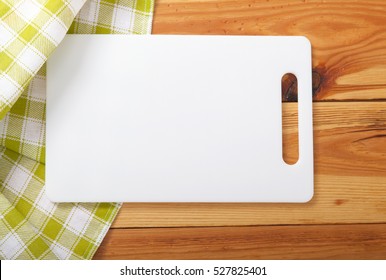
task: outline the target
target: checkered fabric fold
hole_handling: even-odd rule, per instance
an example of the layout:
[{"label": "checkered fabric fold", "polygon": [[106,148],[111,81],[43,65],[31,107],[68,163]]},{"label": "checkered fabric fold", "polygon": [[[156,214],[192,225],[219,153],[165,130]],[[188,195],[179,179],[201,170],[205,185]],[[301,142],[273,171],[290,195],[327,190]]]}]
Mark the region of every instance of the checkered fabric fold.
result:
[{"label": "checkered fabric fold", "polygon": [[50,54],[62,40],[66,33],[91,33],[150,34],[154,0],[26,0],[18,1],[0,0],[0,259],[91,259],[103,239],[121,205],[114,203],[68,203],[56,204],[49,201],[45,194],[44,182],[45,170],[45,62]]}]

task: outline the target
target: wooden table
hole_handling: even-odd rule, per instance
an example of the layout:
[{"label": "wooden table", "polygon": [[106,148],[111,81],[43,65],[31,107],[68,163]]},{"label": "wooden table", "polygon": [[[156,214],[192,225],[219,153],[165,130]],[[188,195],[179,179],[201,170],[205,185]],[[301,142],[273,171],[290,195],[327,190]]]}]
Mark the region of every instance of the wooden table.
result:
[{"label": "wooden table", "polygon": [[[344,1],[340,0],[309,1],[195,0],[156,0],[153,34],[224,34],[273,35],[305,35],[310,39],[313,49],[315,188],[315,195],[312,202],[304,204],[124,204],[116,220],[95,256],[96,259],[342,259],[386,259],[386,2],[373,0]],[[295,103],[284,103],[284,113],[289,122],[285,132],[288,139],[294,139]]]}]

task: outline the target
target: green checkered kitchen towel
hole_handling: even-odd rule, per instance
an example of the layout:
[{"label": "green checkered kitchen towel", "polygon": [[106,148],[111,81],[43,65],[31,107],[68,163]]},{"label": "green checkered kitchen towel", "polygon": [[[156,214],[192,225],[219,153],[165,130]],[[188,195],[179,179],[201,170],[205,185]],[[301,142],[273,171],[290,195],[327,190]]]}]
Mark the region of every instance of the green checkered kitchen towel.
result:
[{"label": "green checkered kitchen towel", "polygon": [[153,0],[26,0],[17,1],[0,0],[0,259],[90,259],[100,244],[119,209],[120,205],[111,203],[95,204],[74,204],[70,203],[54,204],[46,198],[44,184],[45,168],[44,164],[45,150],[45,69],[44,64],[50,54],[60,42],[66,33],[98,33],[143,34],[150,33],[153,8]]}]

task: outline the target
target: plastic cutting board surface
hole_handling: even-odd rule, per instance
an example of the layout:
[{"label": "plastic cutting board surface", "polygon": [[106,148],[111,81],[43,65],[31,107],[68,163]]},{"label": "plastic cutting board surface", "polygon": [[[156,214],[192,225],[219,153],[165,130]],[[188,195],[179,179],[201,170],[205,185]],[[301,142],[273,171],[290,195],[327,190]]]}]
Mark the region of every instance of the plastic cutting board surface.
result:
[{"label": "plastic cutting board surface", "polygon": [[[237,36],[176,36],[162,35],[138,36],[116,35],[68,35],[47,62],[46,184],[48,197],[56,202],[143,202],[305,202],[311,199],[313,194],[312,90],[311,83],[311,45],[305,37]],[[282,158],[281,79],[285,73],[294,73],[298,79],[299,159],[295,165],[287,165]]]}]

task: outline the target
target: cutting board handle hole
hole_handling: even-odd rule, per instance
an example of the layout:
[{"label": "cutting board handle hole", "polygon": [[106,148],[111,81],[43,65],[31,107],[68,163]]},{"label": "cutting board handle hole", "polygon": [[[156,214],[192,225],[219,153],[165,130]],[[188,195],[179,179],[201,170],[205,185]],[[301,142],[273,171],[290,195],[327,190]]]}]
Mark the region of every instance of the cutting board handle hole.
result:
[{"label": "cutting board handle hole", "polygon": [[282,155],[284,162],[290,165],[294,164],[298,161],[299,157],[299,150],[298,127],[298,102],[297,104],[298,96],[298,84],[297,77],[291,73],[287,73],[282,76],[281,82],[282,98]]}]

